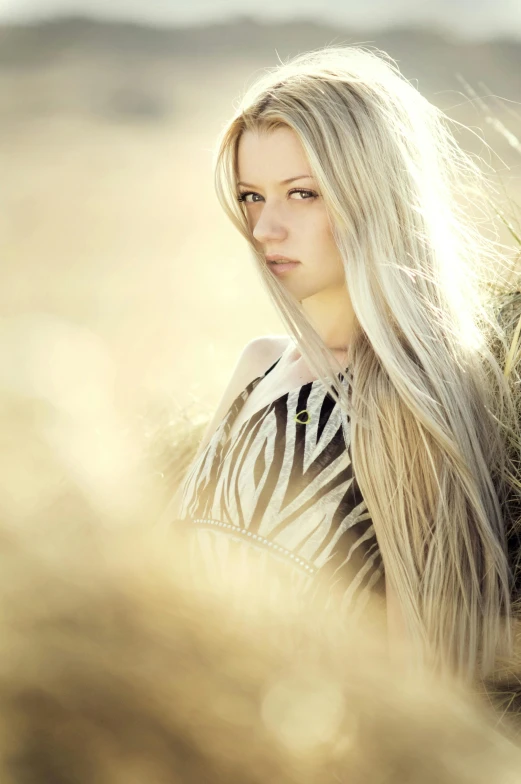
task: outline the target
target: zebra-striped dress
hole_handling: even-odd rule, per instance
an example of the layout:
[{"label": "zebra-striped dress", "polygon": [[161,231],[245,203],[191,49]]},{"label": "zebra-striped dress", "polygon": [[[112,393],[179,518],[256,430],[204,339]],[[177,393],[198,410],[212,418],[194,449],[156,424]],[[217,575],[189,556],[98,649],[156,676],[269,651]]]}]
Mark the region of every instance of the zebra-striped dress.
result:
[{"label": "zebra-striped dress", "polygon": [[[253,380],[235,400],[205,449],[189,468],[182,490],[178,523],[189,530],[199,563],[216,576],[224,574],[231,554],[241,556],[236,560],[250,577],[253,568],[263,580],[262,570],[275,560],[286,564],[290,587],[306,601],[318,599],[337,608],[347,608],[354,617],[365,605],[371,592],[385,595],[384,569],[372,522],[353,474],[350,450],[350,420],[319,379],[304,384],[281,396],[249,417],[229,440],[228,435],[232,425],[253,389],[277,365],[278,359],[265,373]],[[346,383],[342,373],[337,375],[341,383]]]}]

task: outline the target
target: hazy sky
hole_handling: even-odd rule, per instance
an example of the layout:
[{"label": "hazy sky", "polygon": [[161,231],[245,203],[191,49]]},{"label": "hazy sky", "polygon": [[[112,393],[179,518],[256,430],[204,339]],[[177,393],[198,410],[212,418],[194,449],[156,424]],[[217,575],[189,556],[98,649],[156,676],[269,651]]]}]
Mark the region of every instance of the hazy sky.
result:
[{"label": "hazy sky", "polygon": [[370,28],[396,24],[417,23],[440,25],[459,34],[465,33],[470,36],[487,37],[504,33],[521,38],[521,0],[260,0],[253,2],[246,0],[162,0],[0,0],[0,21],[24,21],[58,15],[82,13],[101,18],[129,19],[159,24],[199,24],[240,14],[268,20],[281,20],[297,16],[339,23],[347,27]]}]

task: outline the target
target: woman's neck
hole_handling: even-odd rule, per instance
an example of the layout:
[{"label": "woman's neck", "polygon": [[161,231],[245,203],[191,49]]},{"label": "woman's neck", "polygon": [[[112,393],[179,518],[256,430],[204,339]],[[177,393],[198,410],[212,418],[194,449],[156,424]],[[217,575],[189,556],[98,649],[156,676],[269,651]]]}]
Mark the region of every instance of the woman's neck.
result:
[{"label": "woman's neck", "polygon": [[332,353],[338,357],[345,355],[348,346],[352,338],[355,321],[355,315],[347,288],[345,285],[334,289],[326,289],[302,301],[302,307],[310,323]]},{"label": "woman's neck", "polygon": [[[326,289],[302,301],[302,307],[311,325],[320,336],[328,348],[338,361],[341,367],[345,367],[348,347],[351,341],[356,320],[350,297],[345,285],[334,289]],[[297,347],[294,348],[296,359],[300,354]]]},{"label": "woman's neck", "polygon": [[[291,344],[284,355],[283,366],[294,370],[301,364],[307,368],[308,367],[306,361],[300,351],[298,345]],[[332,348],[327,346],[338,362],[341,368],[345,368],[347,360],[347,348]]]}]

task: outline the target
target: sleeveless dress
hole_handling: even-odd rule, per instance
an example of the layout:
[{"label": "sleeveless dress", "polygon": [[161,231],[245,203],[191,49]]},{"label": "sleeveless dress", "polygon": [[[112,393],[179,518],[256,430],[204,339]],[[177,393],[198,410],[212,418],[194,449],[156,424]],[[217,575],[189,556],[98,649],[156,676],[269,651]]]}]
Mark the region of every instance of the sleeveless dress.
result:
[{"label": "sleeveless dress", "polygon": [[[263,373],[253,380],[235,400],[204,450],[190,467],[184,481],[176,525],[190,534],[192,551],[198,566],[217,579],[226,572],[230,556],[234,556],[235,579],[240,594],[240,572],[251,578],[252,570],[277,602],[286,600],[285,592],[290,591],[305,602],[320,601],[323,608],[348,609],[352,618],[364,609],[371,592],[385,596],[384,568],[372,522],[353,474],[350,450],[350,420],[319,379],[304,384],[279,397],[248,418],[229,440],[228,435],[247,398],[264,377],[276,366],[280,358]],[[267,573],[274,560],[285,565],[285,583],[276,587]],[[346,383],[343,374],[338,373],[339,382]]]}]

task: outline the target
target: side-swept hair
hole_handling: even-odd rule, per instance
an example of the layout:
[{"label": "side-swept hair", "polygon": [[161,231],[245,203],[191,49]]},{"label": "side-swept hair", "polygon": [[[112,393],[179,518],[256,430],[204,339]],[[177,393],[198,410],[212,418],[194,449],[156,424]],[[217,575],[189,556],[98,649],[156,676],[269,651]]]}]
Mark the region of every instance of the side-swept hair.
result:
[{"label": "side-swept hair", "polygon": [[[419,660],[470,678],[491,675],[498,660],[512,654],[512,576],[507,557],[504,504],[512,473],[506,438],[520,439],[513,390],[491,346],[494,339],[505,350],[505,338],[495,316],[488,282],[499,279],[507,266],[504,245],[482,231],[476,214],[487,205],[487,178],[472,156],[461,149],[449,127],[448,118],[403,77],[393,60],[383,52],[358,46],[338,46],[305,53],[264,72],[243,95],[219,137],[215,157],[215,186],[222,207],[248,242],[261,278],[308,364],[350,415],[353,468],[373,521],[384,563],[387,584],[395,595]],[[287,126],[297,134],[318,184],[344,264],[346,282],[358,323],[348,345],[347,368],[342,368],[308,321],[302,307],[269,272],[237,197],[237,147],[244,130],[269,132]],[[336,377],[339,367],[349,382],[344,389]]]}]

